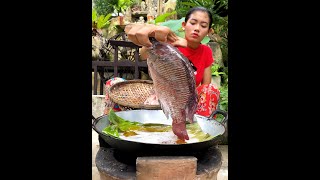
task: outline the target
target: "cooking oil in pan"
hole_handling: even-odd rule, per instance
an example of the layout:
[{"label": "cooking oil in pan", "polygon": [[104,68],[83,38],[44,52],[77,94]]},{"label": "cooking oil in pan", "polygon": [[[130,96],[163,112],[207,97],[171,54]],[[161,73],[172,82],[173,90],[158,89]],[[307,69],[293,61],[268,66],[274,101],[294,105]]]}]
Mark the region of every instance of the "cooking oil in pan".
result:
[{"label": "cooking oil in pan", "polygon": [[195,143],[208,140],[212,138],[214,138],[213,137],[203,132],[197,123],[193,123],[195,124],[188,124],[187,127],[187,131],[189,136],[189,140],[184,140],[184,141],[177,138],[177,137],[173,132],[171,126],[161,125],[163,126],[151,126],[148,128],[136,130],[132,130],[120,133],[119,134],[120,138],[125,140],[143,143],[156,144],[180,144]]}]

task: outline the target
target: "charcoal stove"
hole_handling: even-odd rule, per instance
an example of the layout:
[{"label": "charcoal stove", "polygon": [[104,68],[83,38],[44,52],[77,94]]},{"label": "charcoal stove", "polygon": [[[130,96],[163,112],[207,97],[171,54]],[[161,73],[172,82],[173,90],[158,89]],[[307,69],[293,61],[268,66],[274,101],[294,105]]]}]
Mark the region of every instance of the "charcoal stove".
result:
[{"label": "charcoal stove", "polygon": [[[107,144],[99,137],[100,147],[96,155],[95,163],[100,175],[100,180],[151,180],[180,179],[179,177],[172,177],[183,173],[183,179],[212,180],[217,180],[217,176],[222,164],[222,155],[217,146],[213,146],[206,150],[199,152],[147,152],[131,154],[126,152],[125,153],[113,148]],[[177,166],[171,164],[172,168],[168,167],[171,165],[161,165],[161,162],[167,162],[178,163]],[[191,166],[193,162],[195,166]],[[192,171],[194,170],[193,176],[191,171]]]}]

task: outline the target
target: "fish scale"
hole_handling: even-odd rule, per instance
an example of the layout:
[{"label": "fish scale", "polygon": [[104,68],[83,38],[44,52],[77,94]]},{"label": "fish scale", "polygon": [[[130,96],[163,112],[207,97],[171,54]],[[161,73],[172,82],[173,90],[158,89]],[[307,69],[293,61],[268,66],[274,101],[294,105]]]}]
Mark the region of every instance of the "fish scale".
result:
[{"label": "fish scale", "polygon": [[162,42],[158,42],[153,38],[149,40],[152,42],[152,47],[148,50],[149,56],[147,62],[151,78],[152,78],[155,92],[159,100],[162,109],[167,117],[171,116],[172,120],[172,127],[174,134],[178,136],[179,139],[185,140],[189,139],[186,129],[185,124],[186,121],[192,122],[197,106],[197,99],[196,84],[194,75],[194,71],[188,59],[175,47],[170,44]]}]

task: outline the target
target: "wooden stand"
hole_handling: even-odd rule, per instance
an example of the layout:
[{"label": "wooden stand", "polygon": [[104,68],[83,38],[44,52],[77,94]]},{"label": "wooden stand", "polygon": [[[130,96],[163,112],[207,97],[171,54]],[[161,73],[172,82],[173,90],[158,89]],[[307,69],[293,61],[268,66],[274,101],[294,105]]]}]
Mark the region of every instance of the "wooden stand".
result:
[{"label": "wooden stand", "polygon": [[218,148],[214,147],[210,148],[199,158],[191,156],[156,156],[136,157],[136,163],[124,163],[117,160],[114,155],[114,149],[110,148],[100,147],[100,148],[96,156],[96,165],[100,175],[100,180],[166,180],[170,179],[175,180],[183,179],[188,180],[217,180],[217,175],[221,167],[222,163],[222,155]]},{"label": "wooden stand", "polygon": [[183,156],[159,156],[157,157],[138,157],[137,159],[136,174],[137,180],[166,180],[173,179],[194,180],[196,176],[197,162],[197,158],[193,157]]}]

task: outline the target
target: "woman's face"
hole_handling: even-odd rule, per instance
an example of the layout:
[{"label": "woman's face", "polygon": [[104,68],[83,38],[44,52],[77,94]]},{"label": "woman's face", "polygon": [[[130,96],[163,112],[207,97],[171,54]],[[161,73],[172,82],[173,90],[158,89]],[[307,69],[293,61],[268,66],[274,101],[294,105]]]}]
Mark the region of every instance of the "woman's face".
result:
[{"label": "woman's face", "polygon": [[185,30],[185,37],[188,42],[196,43],[200,43],[203,39],[209,32],[210,27],[209,26],[209,20],[210,20],[208,15],[206,12],[198,11],[194,11],[190,16],[190,17],[187,22],[183,22],[182,24],[182,28],[183,26]]}]

